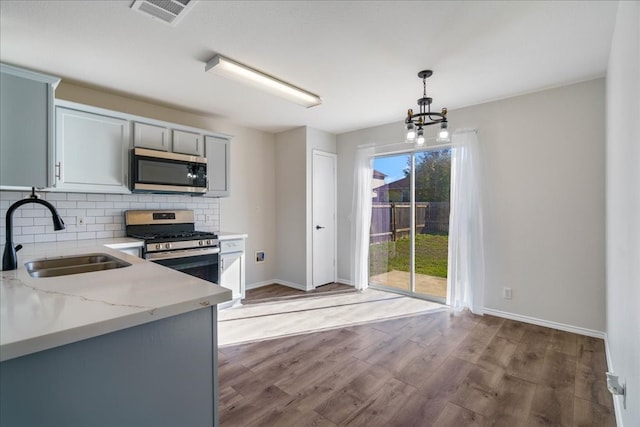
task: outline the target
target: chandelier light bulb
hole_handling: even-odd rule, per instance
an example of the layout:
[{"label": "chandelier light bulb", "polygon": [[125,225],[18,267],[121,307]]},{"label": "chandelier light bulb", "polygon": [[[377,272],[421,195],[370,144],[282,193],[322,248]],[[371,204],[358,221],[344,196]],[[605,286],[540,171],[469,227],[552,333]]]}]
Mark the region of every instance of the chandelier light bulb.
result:
[{"label": "chandelier light bulb", "polygon": [[450,131],[449,133],[447,122],[443,122],[437,134],[436,141],[439,142],[449,142],[450,140]]},{"label": "chandelier light bulb", "polygon": [[414,142],[416,138],[416,131],[415,127],[413,123],[409,123],[408,125],[407,123],[406,141],[410,143]]},{"label": "chandelier light bulb", "polygon": [[424,132],[422,128],[419,128],[417,132],[416,144],[419,145],[423,145],[425,142]]}]

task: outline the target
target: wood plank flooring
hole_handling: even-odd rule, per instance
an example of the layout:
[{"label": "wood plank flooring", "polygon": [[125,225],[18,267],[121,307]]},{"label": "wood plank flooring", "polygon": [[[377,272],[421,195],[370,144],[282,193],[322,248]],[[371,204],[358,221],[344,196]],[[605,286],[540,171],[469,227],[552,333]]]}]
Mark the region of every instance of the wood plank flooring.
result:
[{"label": "wood plank flooring", "polygon": [[220,398],[220,423],[221,427],[248,426],[349,426],[385,427],[452,426],[616,426],[611,395],[607,391],[605,378],[606,364],[603,340],[597,339],[490,316],[476,316],[467,312],[442,311],[296,336],[222,348],[219,352]]},{"label": "wood plank flooring", "polygon": [[321,286],[313,290],[307,292],[282,285],[274,284],[264,286],[246,291],[245,299],[241,303],[248,304],[277,300],[297,298],[311,296],[334,294],[346,292],[356,292],[355,287],[337,283],[333,283]]}]

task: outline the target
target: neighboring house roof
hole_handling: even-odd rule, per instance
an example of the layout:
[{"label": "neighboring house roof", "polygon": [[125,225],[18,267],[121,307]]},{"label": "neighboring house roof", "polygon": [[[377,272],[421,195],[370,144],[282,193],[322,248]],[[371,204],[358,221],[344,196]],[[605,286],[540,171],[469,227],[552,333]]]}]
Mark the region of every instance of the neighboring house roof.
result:
[{"label": "neighboring house roof", "polygon": [[373,178],[376,179],[383,179],[387,177],[387,175],[379,171],[375,170],[373,170]]}]

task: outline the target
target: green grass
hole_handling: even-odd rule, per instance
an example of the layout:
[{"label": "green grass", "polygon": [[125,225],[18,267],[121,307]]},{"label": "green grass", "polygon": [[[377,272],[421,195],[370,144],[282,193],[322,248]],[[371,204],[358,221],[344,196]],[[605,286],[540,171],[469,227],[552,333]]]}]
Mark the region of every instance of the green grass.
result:
[{"label": "green grass", "polygon": [[[415,245],[416,251],[415,261],[416,263],[416,273],[445,278],[447,277],[448,247],[448,235],[421,234],[416,236],[416,241]],[[393,242],[388,242],[370,245],[370,274],[373,275],[379,274],[393,270],[406,271],[410,271],[410,260],[409,256],[410,246],[410,238],[404,238]]]}]

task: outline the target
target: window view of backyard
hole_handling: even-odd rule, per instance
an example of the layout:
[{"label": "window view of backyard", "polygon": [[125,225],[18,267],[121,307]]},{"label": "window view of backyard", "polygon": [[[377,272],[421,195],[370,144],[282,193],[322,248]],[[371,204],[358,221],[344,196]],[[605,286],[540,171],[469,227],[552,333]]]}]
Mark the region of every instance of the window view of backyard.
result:
[{"label": "window view of backyard", "polygon": [[[375,158],[372,195],[372,218],[370,236],[370,283],[439,298],[446,298],[446,286],[448,250],[450,174],[451,168],[450,149],[438,150],[415,153],[415,212],[411,212],[411,155],[407,154]],[[411,241],[413,235],[415,242],[414,268],[415,274],[413,289],[411,283]],[[415,232],[411,228],[411,215],[415,218]]]}]

